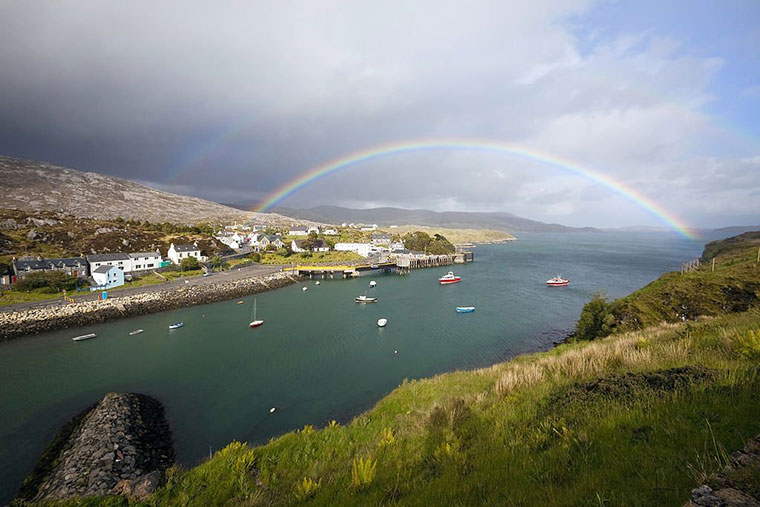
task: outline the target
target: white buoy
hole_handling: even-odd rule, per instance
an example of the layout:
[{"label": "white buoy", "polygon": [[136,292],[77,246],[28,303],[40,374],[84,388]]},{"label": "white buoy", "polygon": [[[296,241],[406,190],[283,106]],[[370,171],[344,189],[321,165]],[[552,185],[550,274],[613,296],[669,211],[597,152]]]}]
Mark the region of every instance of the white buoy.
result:
[{"label": "white buoy", "polygon": [[394,354],[398,354],[398,351],[396,350],[394,350]]},{"label": "white buoy", "polygon": [[380,318],[379,320],[378,318],[377,325],[380,327],[385,327],[387,324],[388,320],[385,318]]},{"label": "white buoy", "polygon": [[274,407],[272,407],[269,412],[272,413],[274,413],[276,410],[276,408]]}]

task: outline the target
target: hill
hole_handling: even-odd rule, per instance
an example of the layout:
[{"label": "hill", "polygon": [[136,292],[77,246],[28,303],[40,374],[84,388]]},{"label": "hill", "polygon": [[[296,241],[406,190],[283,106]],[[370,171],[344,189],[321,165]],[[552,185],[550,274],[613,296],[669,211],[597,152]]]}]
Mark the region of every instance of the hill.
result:
[{"label": "hill", "polygon": [[[255,448],[235,441],[207,461],[187,471],[171,469],[166,485],[150,500],[156,505],[217,504],[281,505],[308,501],[316,505],[374,505],[398,503],[405,505],[682,505],[693,489],[732,462],[730,456],[760,431],[760,404],[756,403],[760,385],[760,312],[754,304],[737,314],[737,308],[715,308],[711,318],[657,324],[635,331],[612,330],[612,336],[562,345],[550,351],[524,356],[491,367],[404,382],[369,411],[358,416],[344,426],[332,421],[320,430],[308,425]],[[756,281],[759,267],[745,249],[728,247],[724,251],[723,273],[701,270],[686,274],[669,274],[624,300],[666,316],[681,294],[691,294],[694,285],[732,281],[725,289]],[[732,487],[758,494],[757,471],[733,477]]]},{"label": "hill", "polygon": [[455,229],[491,229],[510,233],[517,232],[559,232],[598,231],[593,228],[574,228],[556,224],[549,224],[501,212],[438,212],[420,209],[412,210],[388,207],[367,209],[354,209],[335,206],[319,206],[305,210],[286,208],[276,208],[272,211],[292,218],[327,223],[367,223],[385,226],[394,225],[414,225]]},{"label": "hill", "polygon": [[279,215],[247,212],[198,198],[179,195],[154,189],[132,181],[91,172],[83,172],[46,163],[0,156],[0,179],[3,183],[3,191],[0,195],[0,208],[10,208],[33,212],[42,211],[62,211],[74,216],[101,219],[112,219],[118,217],[143,221],[192,224],[203,221],[218,223],[242,222],[250,220],[266,224],[293,223],[291,219]]}]

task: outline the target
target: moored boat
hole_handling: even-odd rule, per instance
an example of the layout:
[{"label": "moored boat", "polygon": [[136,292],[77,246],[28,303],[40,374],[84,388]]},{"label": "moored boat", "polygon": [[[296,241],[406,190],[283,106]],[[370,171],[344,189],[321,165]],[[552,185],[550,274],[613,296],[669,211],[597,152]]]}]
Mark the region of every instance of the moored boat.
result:
[{"label": "moored boat", "polygon": [[302,290],[303,292],[304,290],[304,292],[308,290],[308,289],[307,287],[303,287]]},{"label": "moored boat", "polygon": [[569,280],[565,279],[558,275],[549,280],[545,281],[548,286],[566,286],[569,284]]},{"label": "moored boat", "polygon": [[170,325],[168,326],[170,330],[180,328],[184,326],[184,322],[182,321]]},{"label": "moored boat", "polygon": [[90,333],[88,334],[82,335],[75,337],[72,338],[72,341],[79,342],[77,341],[82,341],[94,338],[97,336],[95,333]]},{"label": "moored boat", "polygon": [[132,336],[145,332],[144,331],[143,329],[137,329],[135,330],[130,332],[129,335]]},{"label": "moored boat", "polygon": [[257,304],[256,299],[254,299],[253,318],[249,325],[250,328],[254,328],[262,325],[265,322],[262,320],[257,320],[256,315],[257,309]]},{"label": "moored boat", "polygon": [[358,303],[374,303],[378,301],[378,299],[374,297],[369,297],[365,294],[355,298],[355,302]]},{"label": "moored boat", "polygon": [[376,287],[377,283],[377,282],[373,280],[369,282],[369,287],[372,288]]},{"label": "moored boat", "polygon": [[387,324],[388,320],[385,318],[379,318],[377,322],[378,327],[385,327]]},{"label": "moored boat", "polygon": [[456,307],[456,311],[459,313],[471,313],[475,311],[475,307],[471,306],[467,306],[469,307]]},{"label": "moored boat", "polygon": [[439,277],[439,282],[441,285],[457,283],[461,281],[461,277],[456,275],[454,275],[453,271],[449,271],[448,273],[440,278]]}]

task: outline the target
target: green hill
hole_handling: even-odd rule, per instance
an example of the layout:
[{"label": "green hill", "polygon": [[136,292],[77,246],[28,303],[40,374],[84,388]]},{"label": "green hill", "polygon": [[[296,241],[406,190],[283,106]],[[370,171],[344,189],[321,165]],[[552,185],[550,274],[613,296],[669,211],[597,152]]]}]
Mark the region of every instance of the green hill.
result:
[{"label": "green hill", "polygon": [[[731,453],[760,431],[760,312],[756,307],[758,267],[751,253],[729,247],[722,252],[726,260],[713,272],[706,268],[689,274],[667,274],[640,291],[610,305],[639,319],[614,327],[612,336],[565,344],[547,352],[527,355],[483,369],[448,373],[428,379],[404,382],[370,410],[343,426],[332,422],[319,429],[308,426],[254,447],[235,442],[191,470],[171,469],[165,486],[152,496],[151,505],[287,505],[307,502],[316,505],[683,505],[692,489],[726,465]],[[739,286],[747,296],[754,290],[753,301],[724,307]],[[670,313],[688,303],[687,322]],[[757,476],[737,480],[758,482]]]}]

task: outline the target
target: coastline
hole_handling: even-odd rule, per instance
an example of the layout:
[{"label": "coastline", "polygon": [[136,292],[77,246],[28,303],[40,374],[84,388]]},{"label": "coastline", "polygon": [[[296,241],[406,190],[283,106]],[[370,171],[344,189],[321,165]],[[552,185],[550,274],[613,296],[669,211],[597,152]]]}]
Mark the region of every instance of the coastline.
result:
[{"label": "coastline", "polygon": [[0,313],[0,342],[35,334],[104,322],[180,308],[228,300],[281,288],[299,282],[298,276],[288,273],[276,273],[266,275],[208,284],[149,291],[101,300],[76,302],[63,306],[52,306],[34,307]]}]

